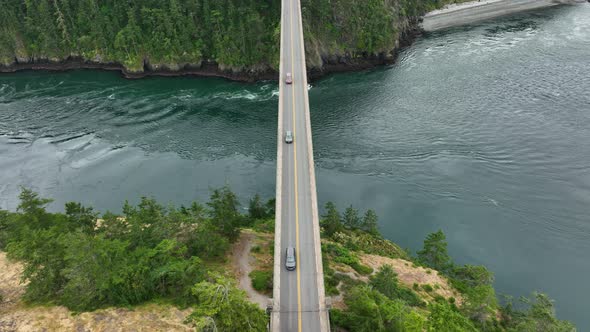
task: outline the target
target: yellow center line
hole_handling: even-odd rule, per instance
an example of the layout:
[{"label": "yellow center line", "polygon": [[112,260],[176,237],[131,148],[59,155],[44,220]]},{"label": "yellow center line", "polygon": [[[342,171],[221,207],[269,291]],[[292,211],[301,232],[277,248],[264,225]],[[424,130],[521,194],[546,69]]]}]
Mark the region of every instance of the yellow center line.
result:
[{"label": "yellow center line", "polygon": [[[295,100],[295,83],[294,81],[291,88],[292,94],[292,118],[293,126],[292,130],[294,139],[293,138],[294,158],[294,177],[295,185],[294,183],[295,199],[295,215],[296,237],[296,261],[297,283],[297,292],[298,314],[298,331],[302,332],[302,319],[301,300],[300,265],[299,226],[298,201],[298,194],[297,149],[296,121],[295,112],[296,105]],[[290,21],[291,63],[291,74],[294,80],[294,63],[293,30],[293,6],[291,6],[290,15]],[[290,0],[291,5],[294,1]]]}]

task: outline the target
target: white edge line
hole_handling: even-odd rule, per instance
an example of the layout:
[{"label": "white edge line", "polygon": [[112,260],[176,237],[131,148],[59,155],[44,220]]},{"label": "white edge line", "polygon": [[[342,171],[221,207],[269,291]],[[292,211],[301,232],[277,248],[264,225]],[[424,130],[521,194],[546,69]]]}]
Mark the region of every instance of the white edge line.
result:
[{"label": "white edge line", "polygon": [[273,332],[280,332],[280,286],[281,264],[281,216],[282,178],[282,165],[283,147],[282,143],[283,121],[283,84],[281,84],[281,80],[283,73],[283,58],[284,22],[283,18],[284,10],[284,0],[281,3],[280,45],[279,80],[278,78],[279,90],[278,121],[277,132],[277,160],[276,175],[275,230],[274,257],[273,288],[273,308],[271,316],[271,328]]},{"label": "white edge line", "polygon": [[308,92],[307,71],[305,52],[305,47],[303,35],[302,12],[300,1],[297,0],[299,10],[298,21],[299,19],[300,40],[302,48],[301,60],[302,62],[304,73],[303,77],[304,81],[304,89],[306,126],[308,150],[308,163],[310,178],[310,184],[312,211],[312,218],[315,249],[315,255],[317,272],[316,276],[317,280],[320,317],[320,331],[328,331],[328,317],[326,307],[323,268],[321,250],[321,244],[318,212],[314,160],[309,102]]}]

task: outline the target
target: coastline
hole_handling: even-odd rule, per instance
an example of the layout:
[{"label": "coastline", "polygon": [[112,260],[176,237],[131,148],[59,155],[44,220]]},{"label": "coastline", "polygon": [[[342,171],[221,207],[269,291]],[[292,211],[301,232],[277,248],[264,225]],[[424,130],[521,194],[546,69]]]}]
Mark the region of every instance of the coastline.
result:
[{"label": "coastline", "polygon": [[[128,70],[122,65],[118,63],[102,63],[89,61],[79,58],[70,58],[60,61],[52,61],[46,60],[23,63],[15,63],[8,65],[0,65],[0,74],[27,71],[43,71],[58,72],[82,69],[112,71],[118,71],[124,79],[139,79],[151,77],[176,77],[185,76],[222,78],[232,81],[251,83],[262,81],[279,81],[279,72],[271,69],[260,71],[245,71],[237,72],[222,70],[217,63],[189,64],[182,66],[177,70],[164,69],[158,70],[151,70],[147,68],[141,72],[133,72]],[[321,68],[313,67],[307,69],[309,81],[313,81],[333,73],[361,71],[394,63],[397,58],[398,49],[392,50],[393,57],[378,56],[363,58],[352,58],[338,57],[325,61]],[[409,46],[415,37],[400,44],[400,47]]]},{"label": "coastline", "polygon": [[[219,64],[212,62],[203,62],[199,64],[193,64],[189,63],[180,65],[174,64],[178,69],[163,69],[153,70],[151,65],[145,63],[143,71],[139,72],[130,71],[121,64],[114,62],[103,63],[73,56],[58,61],[46,59],[33,59],[29,62],[16,59],[10,64],[0,64],[0,75],[4,73],[12,73],[24,71],[46,71],[57,72],[81,69],[116,71],[120,72],[121,76],[127,79],[138,79],[157,76],[164,77],[190,76],[199,77],[216,77],[239,82],[252,83],[262,81],[279,81],[279,72],[268,67],[263,70],[246,70],[237,72],[221,69]],[[422,33],[417,19],[411,19],[409,28],[401,34],[398,43],[398,47],[389,52],[374,56],[354,57],[335,55],[323,56],[321,67],[307,65],[308,81],[314,81],[332,73],[353,72],[361,71],[395,63],[399,52],[403,48],[409,46]]]},{"label": "coastline", "polygon": [[427,32],[468,24],[503,16],[531,10],[566,4],[573,4],[586,2],[586,0],[481,0],[479,1],[473,1],[457,4],[448,5],[444,8],[433,11],[426,14],[421,25],[422,29]]},{"label": "coastline", "polygon": [[[398,41],[398,46],[388,52],[373,56],[355,57],[332,55],[322,55],[322,64],[313,66],[308,63],[308,80],[313,81],[333,73],[362,71],[381,66],[395,63],[399,50],[412,44],[415,39],[423,33],[476,22],[497,17],[525,11],[565,4],[583,3],[589,0],[480,0],[448,5],[444,8],[435,10],[425,14],[421,20],[410,18],[408,28],[402,32]],[[46,59],[14,59],[12,63],[0,63],[0,74],[31,70],[38,71],[64,71],[80,69],[119,71],[125,79],[137,79],[155,76],[173,77],[178,76],[213,77],[223,78],[232,81],[252,83],[260,81],[279,81],[279,72],[265,65],[262,69],[248,69],[241,71],[224,70],[222,65],[212,62],[203,62],[199,64],[172,64],[168,67],[160,65],[151,66],[147,60],[142,71],[131,71],[119,63],[109,62],[103,63],[75,56],[70,56],[59,61]]]},{"label": "coastline", "polygon": [[[123,65],[116,63],[103,63],[91,62],[76,58],[70,58],[59,62],[49,61],[43,61],[27,63],[15,63],[8,66],[0,65],[0,75],[4,73],[13,73],[25,71],[43,71],[58,72],[81,69],[115,71],[120,72],[121,76],[127,79],[138,79],[150,77],[178,77],[183,76],[206,77],[216,77],[239,82],[252,83],[262,81],[279,81],[279,72],[271,69],[263,71],[250,71],[234,72],[221,70],[218,64],[212,63],[199,65],[188,64],[177,70],[164,69],[155,71],[147,69],[141,72],[130,72]],[[391,64],[396,61],[399,49],[395,49],[393,57],[347,58],[339,57],[334,61],[324,62],[322,68],[307,68],[308,80],[313,81],[333,73],[362,71],[380,66]],[[402,46],[408,46],[412,43],[408,41]]]},{"label": "coastline", "polygon": [[178,70],[171,70],[167,69],[157,70],[145,70],[141,72],[133,72],[128,70],[122,65],[118,63],[103,63],[88,61],[84,59],[75,57],[70,57],[61,61],[52,61],[46,60],[23,63],[15,62],[9,65],[0,65],[0,74],[5,73],[13,73],[23,71],[51,71],[56,72],[83,69],[114,71],[118,71],[125,79],[139,79],[148,77],[159,76],[167,77],[180,76],[215,77],[227,79],[232,81],[249,82],[253,82],[278,79],[278,73],[270,70],[256,72],[250,71],[236,72],[220,70],[218,63],[203,63],[199,65],[186,64]]}]

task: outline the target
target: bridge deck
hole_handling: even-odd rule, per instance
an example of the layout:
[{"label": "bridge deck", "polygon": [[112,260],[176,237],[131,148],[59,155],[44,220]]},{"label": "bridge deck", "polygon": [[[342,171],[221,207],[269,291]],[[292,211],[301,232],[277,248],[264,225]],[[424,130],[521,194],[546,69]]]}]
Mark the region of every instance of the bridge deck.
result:
[{"label": "bridge deck", "polygon": [[[303,34],[300,5],[299,0],[283,0],[281,18],[281,49],[277,167],[276,218],[273,311],[271,321],[272,331],[329,331],[325,302],[315,178],[310,120]],[[285,253],[287,247],[296,247],[297,267],[295,271],[287,271],[285,267]],[[284,135],[287,130],[292,131],[295,141],[291,144],[285,144]],[[293,84],[286,84],[285,79],[287,73],[292,73]]]}]

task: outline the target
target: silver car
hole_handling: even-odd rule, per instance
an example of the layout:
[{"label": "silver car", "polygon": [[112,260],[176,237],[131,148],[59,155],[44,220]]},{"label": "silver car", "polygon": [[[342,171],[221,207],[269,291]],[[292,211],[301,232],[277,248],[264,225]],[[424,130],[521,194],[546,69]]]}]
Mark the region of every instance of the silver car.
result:
[{"label": "silver car", "polygon": [[296,263],[295,252],[295,248],[291,247],[288,247],[286,250],[286,257],[285,266],[287,270],[292,271],[296,269]]},{"label": "silver car", "polygon": [[293,133],[290,131],[286,131],[285,138],[285,142],[288,144],[292,143],[294,138],[293,137]]}]

